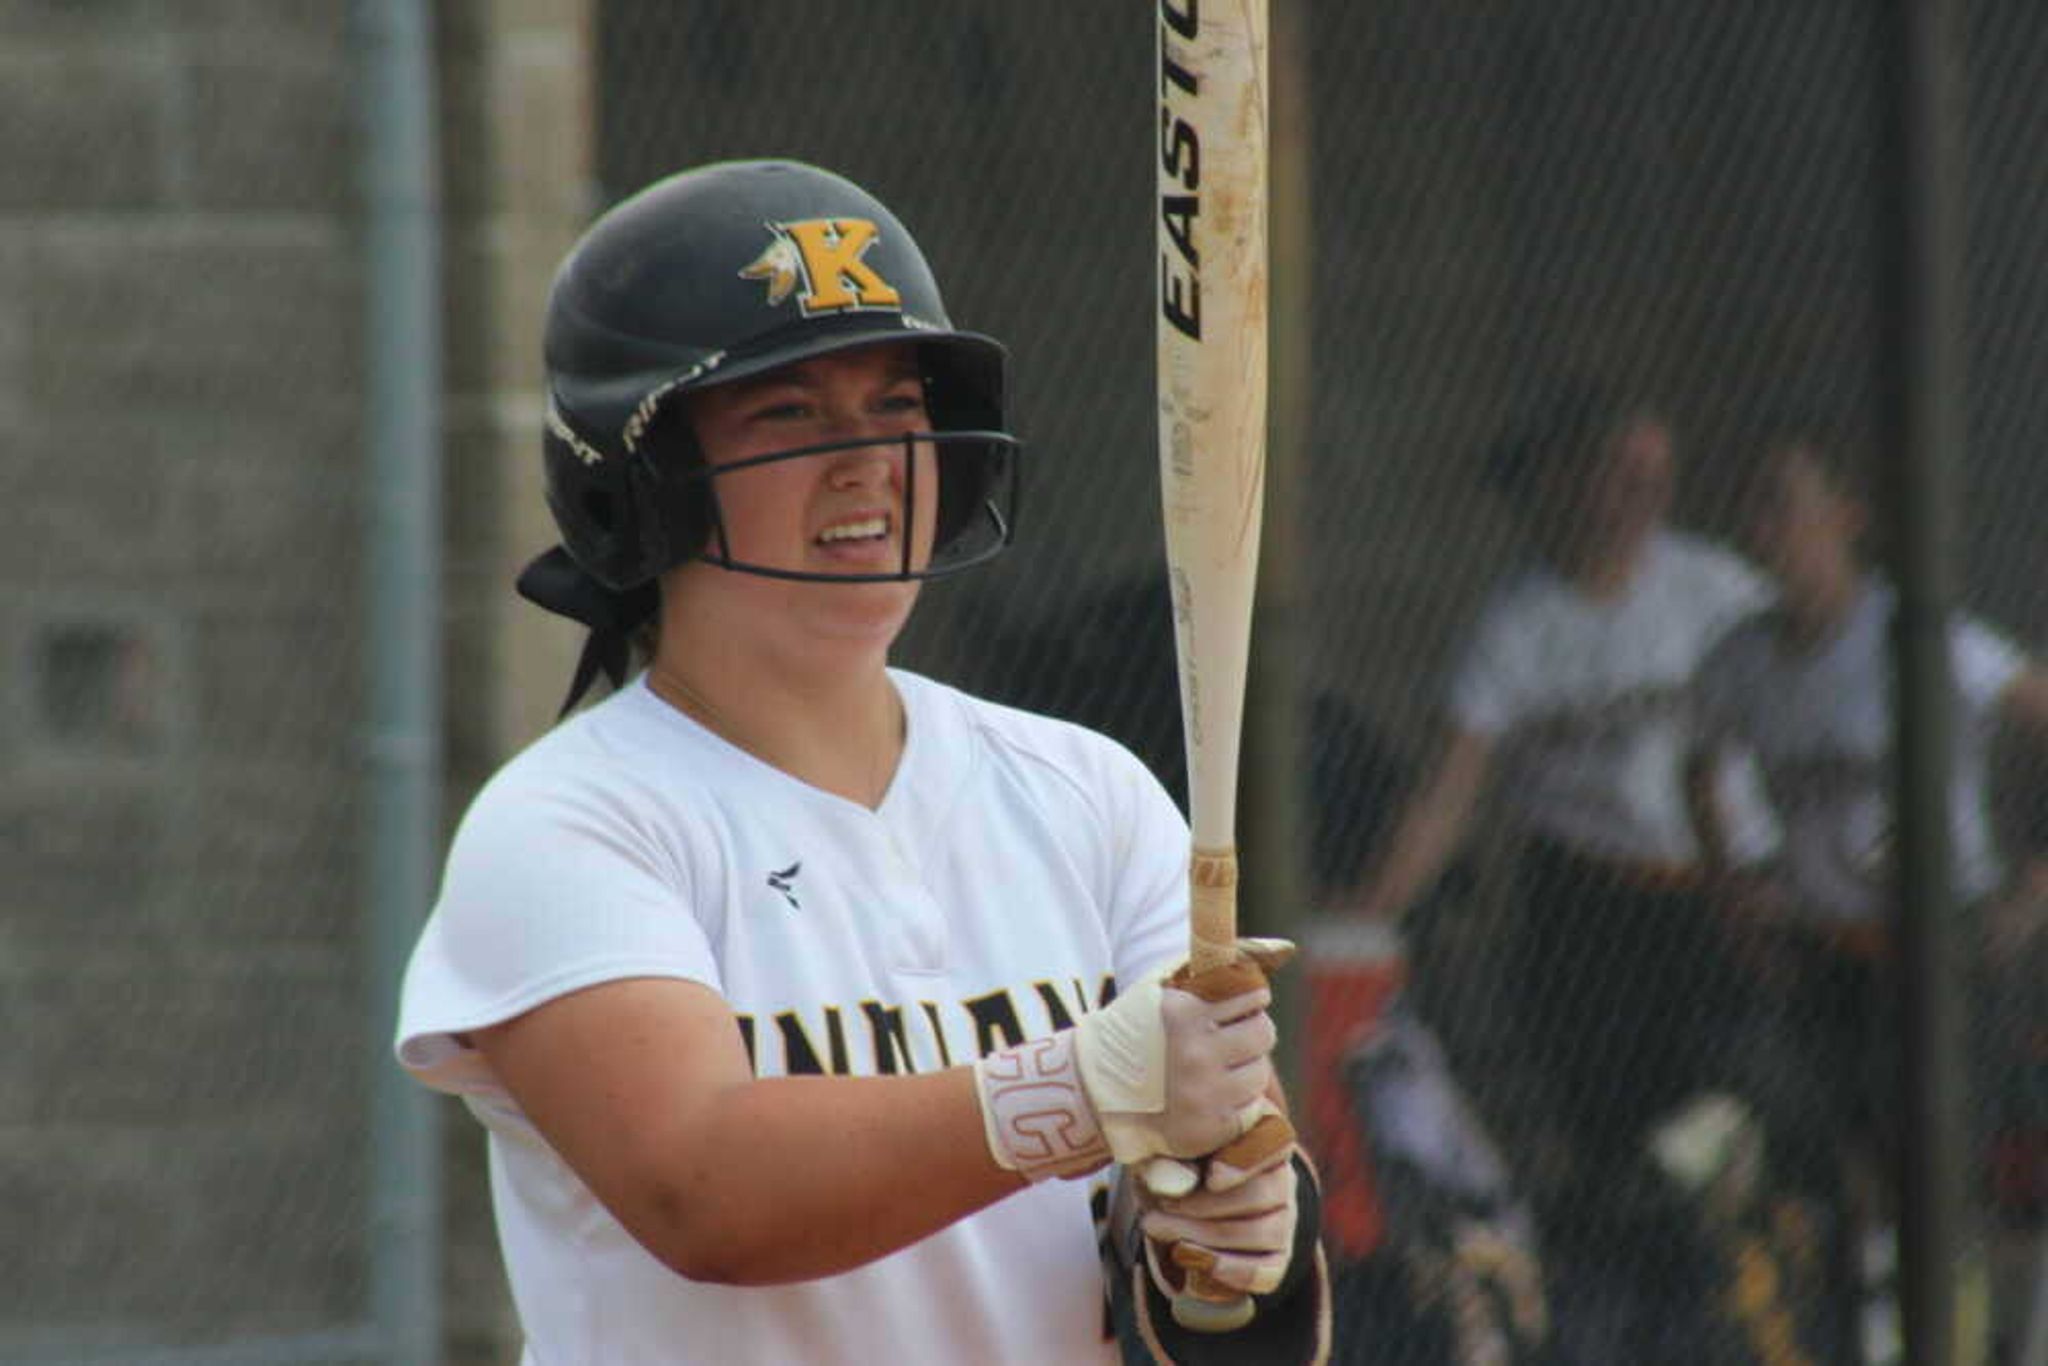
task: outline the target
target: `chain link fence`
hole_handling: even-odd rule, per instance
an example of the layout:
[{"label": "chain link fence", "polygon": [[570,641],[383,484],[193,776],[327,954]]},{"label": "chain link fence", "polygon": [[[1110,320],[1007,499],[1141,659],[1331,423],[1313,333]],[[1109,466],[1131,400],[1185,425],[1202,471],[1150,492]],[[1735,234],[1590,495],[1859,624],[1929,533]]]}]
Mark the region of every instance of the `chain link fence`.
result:
[{"label": "chain link fence", "polygon": [[144,1347],[161,1359],[226,1360],[223,1341],[337,1340],[361,1318],[365,1279],[363,968],[358,956],[360,887],[359,319],[348,82],[340,5],[59,5],[0,2],[0,320],[0,774],[0,1140],[0,1360],[123,1360]]},{"label": "chain link fence", "polygon": [[[1344,1261],[1341,1360],[1828,1361],[1896,1359],[1896,1001],[1881,926],[1889,666],[1880,597],[1857,597],[1822,676],[1738,669],[1713,733],[1778,749],[1723,799],[1764,822],[1729,851],[1752,872],[1743,914],[1709,883],[1684,779],[1700,720],[1690,682],[1723,632],[1776,595],[1816,624],[1814,547],[1837,536],[1836,573],[1882,575],[1887,520],[1880,309],[1887,290],[1886,15],[1875,5],[1390,4],[1302,6],[1305,42],[1279,51],[1275,82],[1307,82],[1306,254],[1276,265],[1310,277],[1312,358],[1295,544],[1303,849],[1289,850],[1311,887],[1299,1099],[1333,1187],[1331,1242]],[[694,160],[789,152],[844,170],[898,206],[935,260],[956,318],[1012,344],[1031,476],[1020,547],[992,571],[928,594],[904,658],[988,694],[1087,721],[1124,739],[1178,790],[1180,739],[1156,518],[1151,397],[1150,12],[1100,5],[1046,18],[1011,6],[871,3],[850,26],[828,5],[618,4],[602,11],[601,175],[608,198]],[[2037,519],[2048,493],[2040,446],[2038,192],[2021,167],[2045,133],[2031,90],[2048,24],[2012,0],[1969,5],[1969,445],[1958,480],[1960,607],[2006,647],[2038,650],[2048,619]],[[2003,873],[1971,873],[1970,1203],[1986,1245],[1964,1278],[1966,1302],[1992,1289],[2002,1351],[2023,1331],[2041,1219],[2040,880],[2048,743],[2026,731],[2001,645],[1994,683],[1965,675],[1960,745],[1989,753],[1984,804],[2004,843]],[[1771,540],[1806,476],[1775,477],[1762,457],[1794,437],[1825,448],[1860,538],[1808,521]],[[1858,890],[1816,906],[1810,871],[1830,804],[1873,826],[1849,861]],[[1670,503],[1646,552],[1626,553],[1660,498]],[[1611,440],[1631,415],[1658,420],[1646,441]],[[1608,409],[1559,407],[1574,389],[1607,395]],[[1399,940],[1357,908],[1404,912]]]},{"label": "chain link fence", "polygon": [[[1328,1182],[1342,1362],[1888,1361],[1897,1354],[1889,1275],[1895,1097],[1843,1079],[1897,1069],[1882,935],[1828,934],[1801,882],[1745,919],[1707,892],[1681,762],[1702,722],[1690,681],[1737,610],[1783,593],[1836,521],[1772,539],[1805,478],[1758,462],[1783,435],[1817,433],[1865,511],[1864,564],[1883,563],[1884,105],[1880,7],[1850,0],[1710,7],[1670,0],[1379,0],[1287,6],[1275,79],[1308,91],[1303,249],[1278,265],[1308,281],[1310,346],[1292,561],[1301,848],[1308,905],[1252,913],[1303,938],[1295,1102]],[[0,518],[0,1015],[12,1044],[0,1069],[0,1361],[366,1360],[371,1196],[364,1098],[381,1057],[364,1014],[361,237],[346,4],[0,2]],[[798,155],[874,188],[920,236],[958,321],[1010,345],[1029,470],[1019,546],[985,571],[928,587],[901,661],[991,696],[1097,725],[1183,788],[1154,468],[1151,6],[611,0],[590,5],[598,205],[682,165],[733,155]],[[2048,418],[2043,105],[2048,19],[2028,0],[1965,3],[1969,445],[1956,467],[1958,604],[1988,634],[2037,660],[2048,638]],[[1985,738],[1985,806],[2002,858],[1968,900],[1971,1291],[2006,1361],[2039,1308],[2048,1136],[2048,733],[1990,722],[1981,700],[1957,735]],[[437,4],[450,200],[482,216],[484,166],[518,167],[520,140],[493,137],[478,44],[520,42],[515,5]],[[469,1126],[450,1138],[456,1161],[453,1359],[512,1360]],[[458,430],[448,608],[457,685],[480,672],[497,475]],[[1659,442],[1613,439],[1629,415],[1658,418],[1673,480],[1662,529],[1708,570],[1655,589],[1600,537],[1657,503]],[[1887,664],[1872,652],[1821,696],[1875,698],[1831,776],[1882,790]],[[1795,718],[1795,736],[1834,736],[1839,712],[1801,717],[1789,681],[1761,703],[1731,683],[1720,723]],[[1766,767],[1760,791],[1783,872],[1812,777]],[[472,716],[454,718],[458,801],[494,757]],[[477,306],[455,319],[459,346],[489,350]]]}]

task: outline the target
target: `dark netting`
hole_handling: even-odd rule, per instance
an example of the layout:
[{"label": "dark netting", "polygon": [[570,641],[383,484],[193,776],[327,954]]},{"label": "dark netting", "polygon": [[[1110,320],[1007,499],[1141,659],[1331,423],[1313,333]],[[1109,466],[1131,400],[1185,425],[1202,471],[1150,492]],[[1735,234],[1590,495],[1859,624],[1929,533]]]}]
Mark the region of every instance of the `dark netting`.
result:
[{"label": "dark netting", "polygon": [[[1252,716],[1254,762],[1290,725],[1302,742],[1286,795],[1256,789],[1245,813],[1248,875],[1282,862],[1302,895],[1246,916],[1304,941],[1286,1040],[1296,1118],[1325,1175],[1343,1363],[1898,1361],[1899,994],[1891,943],[1891,617],[1867,578],[1904,520],[1884,464],[1900,403],[1883,376],[1896,165],[1883,7],[1868,0],[1276,0],[1276,90],[1305,98],[1274,280],[1296,427],[1268,547],[1294,571],[1292,615],[1262,617],[1260,655],[1286,664]],[[0,1207],[0,1360],[379,1361],[391,1276],[438,1223],[373,1169],[369,1081],[388,1067],[368,948],[371,743],[366,525],[368,206],[363,192],[365,4],[0,0],[0,893]],[[1154,394],[1155,6],[1135,0],[442,0],[432,5],[446,279],[444,622],[449,815],[552,715],[579,643],[511,598],[511,578],[550,539],[539,483],[541,310],[550,268],[592,212],[661,174],[715,157],[783,155],[824,163],[873,189],[919,236],[958,323],[1009,345],[1024,479],[1016,546],[992,565],[927,585],[901,661],[991,696],[1096,725],[1185,792],[1158,504]],[[2001,1363],[2042,1326],[2048,1149],[2048,607],[2048,179],[2048,9],[2035,0],[1959,0],[1967,326],[1950,550],[1960,622],[1956,866],[1968,1020],[1947,1070],[1966,1093],[1963,1291]],[[449,1127],[447,1358],[500,1362],[518,1354],[475,1125]],[[1713,735],[1766,750],[1762,789],[1693,803]],[[1683,552],[1611,554],[1646,529]]]},{"label": "dark netting", "polygon": [[[1710,885],[1681,777],[1697,733],[1693,673],[1723,632],[1778,590],[1757,510],[1781,484],[1761,457],[1792,441],[1821,449],[1866,516],[1865,563],[1884,555],[1879,309],[1884,293],[1883,33],[1872,5],[1388,1],[1300,6],[1306,56],[1274,79],[1309,83],[1308,255],[1275,263],[1311,279],[1310,443],[1301,456],[1297,720],[1308,746],[1299,864],[1310,874],[1300,1106],[1332,1184],[1331,1244],[1343,1268],[1341,1361],[1751,1361],[1893,1359],[1896,1093],[1846,1079],[1896,1066],[1882,918],[1835,925],[1798,892],[1745,919]],[[957,321],[1011,345],[1028,482],[1017,548],[992,569],[929,589],[903,659],[998,697],[1085,720],[1124,739],[1177,791],[1185,784],[1155,500],[1149,7],[973,3],[747,4],[637,0],[602,7],[601,186],[607,201],[674,167],[717,157],[783,153],[828,164],[877,191],[921,237]],[[1958,476],[1960,608],[2015,651],[2037,650],[2048,627],[2044,360],[2040,72],[2048,67],[2048,19],[2024,0],[1968,6],[1969,448]],[[1996,1290],[1995,1332],[2021,1332],[2043,1207],[2042,892],[2048,848],[2048,738],[2003,728],[1990,743],[1988,806],[2005,859],[1966,888],[1972,998],[1969,1193],[1985,1250],[1966,1280]],[[1602,546],[1669,474],[1672,578],[1601,577]],[[1889,664],[1879,650],[1833,695],[1883,699]],[[1781,770],[1756,806],[1784,817],[1812,792]],[[1882,811],[1855,872],[1885,898]],[[1883,744],[1837,760],[1872,792],[1886,773]],[[1414,877],[1386,873],[1404,817],[1438,833],[1409,841]],[[1603,466],[1616,432],[1646,431],[1651,454]],[[1402,933],[1356,914],[1375,898]],[[1771,851],[1737,836],[1734,863]],[[1560,419],[1569,392],[1593,415]],[[2001,712],[1983,699],[1962,730]]]},{"label": "dark netting", "polygon": [[358,262],[349,246],[356,154],[341,7],[63,6],[0,3],[0,295],[0,676],[8,701],[0,727],[0,1064],[0,1360],[119,1360],[151,1343],[177,1359],[224,1360],[228,1339],[338,1342],[365,1314],[364,1053],[359,762],[362,721]]}]

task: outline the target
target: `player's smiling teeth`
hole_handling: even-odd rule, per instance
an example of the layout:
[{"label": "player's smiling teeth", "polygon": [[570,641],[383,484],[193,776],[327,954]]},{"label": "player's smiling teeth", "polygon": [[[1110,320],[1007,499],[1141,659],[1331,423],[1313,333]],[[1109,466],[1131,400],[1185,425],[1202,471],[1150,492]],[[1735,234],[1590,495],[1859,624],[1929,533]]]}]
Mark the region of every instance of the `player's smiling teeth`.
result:
[{"label": "player's smiling teeth", "polygon": [[858,520],[840,523],[826,528],[818,534],[817,539],[820,543],[827,543],[878,538],[888,534],[888,519],[884,516],[875,516]]}]

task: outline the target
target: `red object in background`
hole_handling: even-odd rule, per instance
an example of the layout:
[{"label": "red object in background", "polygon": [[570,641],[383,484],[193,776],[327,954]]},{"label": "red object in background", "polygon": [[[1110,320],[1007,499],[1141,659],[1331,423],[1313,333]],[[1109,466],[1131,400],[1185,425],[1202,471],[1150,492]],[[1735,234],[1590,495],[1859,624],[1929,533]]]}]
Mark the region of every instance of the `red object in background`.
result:
[{"label": "red object in background", "polygon": [[1303,936],[1303,966],[1307,983],[1305,1083],[1306,1143],[1319,1169],[1323,1185],[1323,1227],[1328,1251],[1345,1260],[1361,1259],[1379,1247],[1384,1225],[1365,1137],[1343,1074],[1344,1059],[1371,1031],[1405,979],[1406,967],[1397,934],[1383,925],[1355,920],[1333,920],[1310,926]]}]

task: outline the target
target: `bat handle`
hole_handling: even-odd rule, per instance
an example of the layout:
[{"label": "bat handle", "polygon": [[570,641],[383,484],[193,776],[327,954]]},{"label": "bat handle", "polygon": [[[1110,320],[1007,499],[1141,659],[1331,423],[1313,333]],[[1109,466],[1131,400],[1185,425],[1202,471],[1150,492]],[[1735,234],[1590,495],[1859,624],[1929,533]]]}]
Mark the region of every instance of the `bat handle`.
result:
[{"label": "bat handle", "polygon": [[[1214,1300],[1185,1290],[1174,1297],[1171,1310],[1174,1321],[1193,1332],[1214,1333],[1230,1332],[1242,1327],[1254,1317],[1256,1307],[1249,1296],[1238,1295],[1228,1300]],[[1191,1269],[1187,1273],[1190,1283],[1199,1273]]]},{"label": "bat handle", "polygon": [[[1209,1000],[1227,999],[1257,984],[1258,969],[1243,962],[1237,945],[1237,899],[1238,865],[1235,847],[1197,848],[1190,862],[1190,956],[1178,984]],[[1216,1333],[1239,1329],[1253,1317],[1255,1307],[1251,1298],[1215,1281],[1209,1273],[1214,1263],[1199,1249],[1178,1245],[1167,1252],[1183,1273],[1183,1289],[1173,1297],[1172,1312],[1177,1323],[1193,1331]],[[1236,1160],[1250,1165],[1254,1151],[1267,1155],[1295,1139],[1291,1126],[1277,1115],[1269,1115],[1228,1150]],[[1255,976],[1246,981],[1247,969]]]},{"label": "bat handle", "polygon": [[1198,978],[1237,961],[1237,902],[1238,864],[1235,846],[1216,849],[1194,848],[1190,864],[1190,935],[1189,976]]},{"label": "bat handle", "polygon": [[[1256,1308],[1251,1298],[1213,1278],[1214,1258],[1207,1250],[1176,1243],[1160,1250],[1182,1273],[1182,1286],[1172,1299],[1172,1313],[1177,1323],[1195,1332],[1227,1332],[1243,1326],[1253,1317]],[[1252,1130],[1215,1156],[1248,1170],[1262,1165],[1293,1144],[1296,1136],[1287,1119],[1269,1113]]]}]

